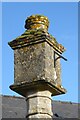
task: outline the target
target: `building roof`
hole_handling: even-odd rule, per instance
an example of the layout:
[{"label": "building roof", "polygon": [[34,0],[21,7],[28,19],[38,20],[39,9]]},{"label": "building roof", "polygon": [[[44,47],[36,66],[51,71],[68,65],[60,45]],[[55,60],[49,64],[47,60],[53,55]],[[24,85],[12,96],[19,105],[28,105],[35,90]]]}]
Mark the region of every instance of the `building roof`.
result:
[{"label": "building roof", "polygon": [[[2,96],[2,117],[5,118],[25,118],[26,114],[27,110],[26,112],[27,108],[25,98],[21,97],[11,96],[4,96],[6,95]],[[78,105],[77,103],[67,102],[56,101],[52,101],[52,108],[54,116],[54,118],[62,118],[60,119],[69,118],[78,118]]]}]

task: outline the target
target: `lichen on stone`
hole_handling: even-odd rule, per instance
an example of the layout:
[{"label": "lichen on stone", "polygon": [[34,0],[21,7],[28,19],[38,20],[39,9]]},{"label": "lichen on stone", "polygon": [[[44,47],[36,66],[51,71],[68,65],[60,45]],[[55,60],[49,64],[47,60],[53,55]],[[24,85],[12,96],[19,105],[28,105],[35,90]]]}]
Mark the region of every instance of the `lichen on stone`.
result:
[{"label": "lichen on stone", "polygon": [[48,18],[42,15],[33,15],[29,17],[28,17],[26,21],[25,22],[25,28],[28,28],[22,35],[18,37],[14,40],[8,43],[13,49],[20,48],[20,46],[22,46],[34,44],[38,43],[39,41],[42,42],[40,41],[45,41],[49,43],[52,47],[56,48],[58,51],[63,52],[65,51],[65,49],[62,45],[58,43],[56,39],[50,34],[48,32],[49,21]]}]

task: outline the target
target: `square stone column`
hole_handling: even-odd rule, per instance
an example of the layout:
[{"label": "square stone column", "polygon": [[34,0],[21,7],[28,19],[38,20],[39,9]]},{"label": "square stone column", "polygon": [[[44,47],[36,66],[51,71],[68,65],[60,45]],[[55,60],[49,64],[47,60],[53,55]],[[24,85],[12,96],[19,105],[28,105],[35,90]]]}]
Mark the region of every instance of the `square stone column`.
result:
[{"label": "square stone column", "polygon": [[60,75],[60,59],[58,59],[58,57],[60,58],[62,53],[65,50],[63,46],[57,42],[55,38],[50,35],[47,30],[48,30],[49,22],[47,17],[39,15],[35,15],[28,17],[28,18],[25,22],[25,28],[27,28],[27,30],[20,36],[14,40],[10,42],[9,43],[9,44],[14,51],[14,84],[10,86],[11,89],[16,92],[25,97],[26,97],[27,107],[27,113],[26,117],[30,119],[31,118],[51,118],[52,120],[52,113],[51,100],[51,96],[59,95],[61,94],[65,94],[66,92],[66,90],[62,87]]}]

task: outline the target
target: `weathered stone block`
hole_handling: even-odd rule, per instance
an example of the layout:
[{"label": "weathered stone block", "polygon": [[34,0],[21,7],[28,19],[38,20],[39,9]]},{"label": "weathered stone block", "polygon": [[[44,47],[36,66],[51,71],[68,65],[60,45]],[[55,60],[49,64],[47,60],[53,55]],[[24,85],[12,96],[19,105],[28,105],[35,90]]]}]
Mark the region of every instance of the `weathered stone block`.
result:
[{"label": "weathered stone block", "polygon": [[[27,100],[27,108],[28,106],[27,112],[28,118],[30,115],[30,118],[35,118],[35,114],[33,117],[33,113],[35,113],[37,117],[38,118],[42,118],[40,117],[44,118],[51,118],[53,114],[52,112],[51,105],[51,92],[47,90],[42,91],[34,90],[36,91],[32,90],[34,91],[28,91],[28,92],[26,96]],[[45,116],[43,117],[43,113]]]},{"label": "weathered stone block", "polygon": [[49,81],[54,81],[54,55],[53,48],[46,42],[42,42],[44,43],[41,43],[29,46],[23,47],[19,49],[15,49],[14,52],[14,59],[15,63],[14,61],[15,65],[14,67],[15,71],[14,69],[15,75],[14,74],[15,79],[15,84],[26,81],[26,82],[30,82],[40,80],[45,80],[45,79]]}]

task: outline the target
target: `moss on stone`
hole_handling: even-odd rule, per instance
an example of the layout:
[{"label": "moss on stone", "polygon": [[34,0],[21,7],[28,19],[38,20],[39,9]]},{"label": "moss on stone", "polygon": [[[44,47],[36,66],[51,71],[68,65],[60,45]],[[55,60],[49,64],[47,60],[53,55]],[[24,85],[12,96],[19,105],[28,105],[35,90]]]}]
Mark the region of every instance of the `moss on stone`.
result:
[{"label": "moss on stone", "polygon": [[[8,43],[12,48],[12,45],[14,49],[17,45],[21,46],[25,46],[22,44],[29,44],[30,45],[37,42],[38,40],[42,41],[40,40],[49,40],[47,41],[51,42],[52,46],[53,46],[58,49],[60,49],[61,53],[62,52],[65,50],[61,47],[60,47],[59,43],[55,40],[57,39],[55,38],[50,34],[48,32],[41,28],[42,29],[30,29],[25,31],[22,35],[18,37],[14,40],[13,41]],[[44,45],[43,46],[44,48]]]}]

